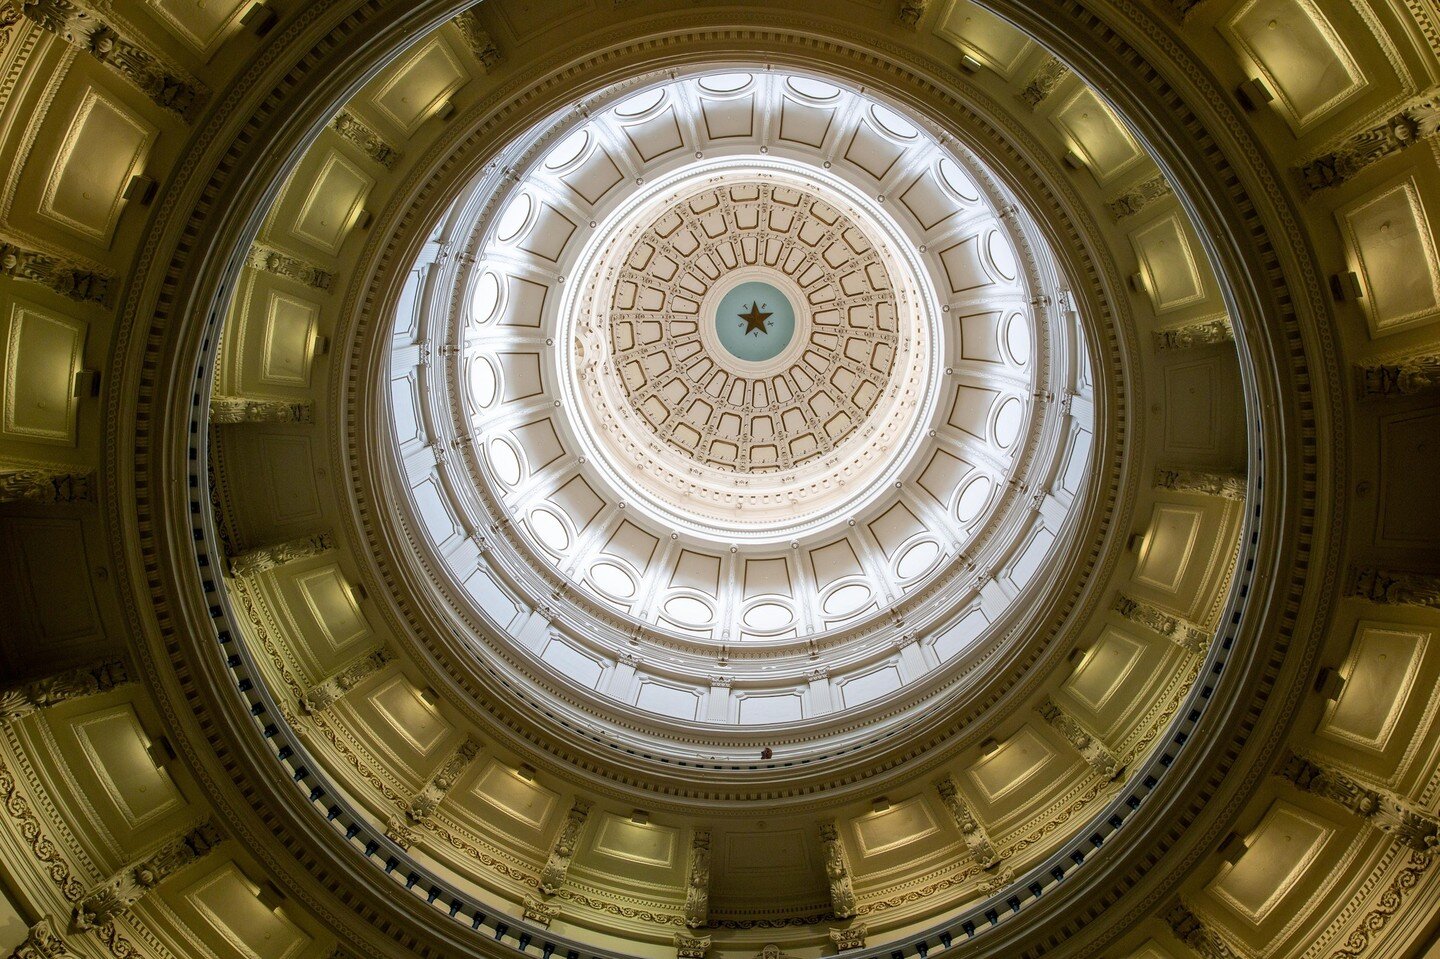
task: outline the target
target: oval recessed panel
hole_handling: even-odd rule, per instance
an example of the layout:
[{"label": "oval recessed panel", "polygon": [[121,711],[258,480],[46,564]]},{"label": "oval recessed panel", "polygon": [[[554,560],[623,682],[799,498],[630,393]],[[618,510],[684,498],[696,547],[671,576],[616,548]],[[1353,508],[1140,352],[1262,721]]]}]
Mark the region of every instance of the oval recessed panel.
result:
[{"label": "oval recessed panel", "polygon": [[1018,264],[1013,249],[1008,240],[998,231],[992,231],[988,234],[986,242],[989,258],[995,270],[1000,277],[1008,281],[1014,281],[1018,275]]},{"label": "oval recessed panel", "polygon": [[823,600],[822,607],[826,614],[832,616],[846,616],[854,613],[863,607],[870,598],[871,592],[867,586],[852,583],[841,587],[833,592]]},{"label": "oval recessed panel", "polygon": [[956,511],[957,517],[961,523],[967,524],[974,521],[981,513],[989,497],[992,486],[991,480],[982,476],[970,481],[961,492],[957,502]]},{"label": "oval recessed panel", "polygon": [[513,447],[508,443],[496,439],[489,446],[491,466],[499,480],[507,486],[513,486],[519,482],[522,474],[522,465],[518,455]]},{"label": "oval recessed panel", "polygon": [[703,77],[697,83],[704,91],[720,94],[737,92],[750,84],[753,78],[751,74],[743,73],[727,73]]},{"label": "oval recessed panel", "polygon": [[913,139],[919,132],[916,127],[897,113],[882,105],[876,104],[872,110],[875,121],[885,132],[899,139]]},{"label": "oval recessed panel", "polygon": [[1028,365],[1032,343],[1028,320],[1023,314],[1017,313],[1011,316],[1006,326],[1005,333],[1006,348],[1012,362],[1022,366]]},{"label": "oval recessed panel", "polygon": [[672,620],[679,624],[696,626],[708,624],[711,620],[713,615],[709,606],[697,598],[688,596],[678,596],[667,601],[664,607],[665,615]]},{"label": "oval recessed panel", "polygon": [[498,276],[490,271],[486,271],[477,279],[472,296],[471,307],[472,322],[485,324],[493,319],[499,303],[501,287]]},{"label": "oval recessed panel", "polygon": [[1018,398],[1012,397],[1002,403],[996,416],[994,430],[996,442],[1002,447],[1008,449],[1014,444],[1019,435],[1023,419],[1023,405]]},{"label": "oval recessed panel", "polygon": [[602,592],[618,598],[628,598],[633,596],[636,588],[634,579],[628,571],[613,563],[600,562],[591,566],[590,579]]},{"label": "oval recessed panel", "polygon": [[638,94],[620,103],[614,110],[617,115],[623,117],[635,117],[645,114],[659,105],[665,95],[664,88],[657,88]]},{"label": "oval recessed panel", "polygon": [[590,136],[586,130],[581,129],[573,132],[559,143],[546,158],[545,166],[551,170],[565,167],[580,157],[588,144]]},{"label": "oval recessed panel", "polygon": [[530,526],[538,540],[546,547],[556,553],[562,552],[570,546],[569,532],[556,514],[544,509],[535,509],[530,515]]},{"label": "oval recessed panel", "polygon": [[895,565],[896,573],[903,582],[923,575],[932,568],[940,553],[940,546],[933,541],[926,540],[914,544],[903,551]]},{"label": "oval recessed panel", "polygon": [[768,632],[783,629],[793,623],[794,617],[790,609],[780,603],[766,602],[751,607],[743,616],[743,622],[748,628],[760,632]]},{"label": "oval recessed panel", "polygon": [[793,77],[788,80],[788,84],[793,91],[805,97],[816,100],[827,100],[832,99],[839,95],[840,89],[833,85],[806,77]]},{"label": "oval recessed panel", "polygon": [[477,405],[483,408],[488,407],[494,402],[498,393],[498,382],[494,368],[489,361],[483,358],[478,357],[472,361],[470,373],[471,397]]},{"label": "oval recessed panel", "polygon": [[939,169],[941,178],[952,191],[961,198],[971,203],[978,202],[980,198],[980,193],[971,180],[956,163],[947,158],[942,158],[939,163]]},{"label": "oval recessed panel", "polygon": [[514,239],[523,229],[530,216],[533,206],[533,202],[530,196],[523,193],[513,199],[506,208],[497,225],[497,238],[501,241],[508,241]]}]

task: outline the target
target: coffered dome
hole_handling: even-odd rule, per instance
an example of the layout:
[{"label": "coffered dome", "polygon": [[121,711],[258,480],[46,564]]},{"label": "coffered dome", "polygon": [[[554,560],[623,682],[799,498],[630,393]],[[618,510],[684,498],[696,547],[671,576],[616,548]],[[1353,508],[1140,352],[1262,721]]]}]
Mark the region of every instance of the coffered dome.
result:
[{"label": "coffered dome", "polygon": [[[513,163],[470,184],[435,236],[463,248],[453,267],[426,251],[411,276],[426,274],[431,294],[399,315],[393,335],[392,397],[395,473],[429,539],[417,556],[427,569],[445,569],[446,614],[471,624],[477,646],[549,671],[536,696],[583,688],[576,719],[654,748],[680,735],[697,758],[753,748],[665,723],[754,726],[801,723],[859,708],[894,710],[897,696],[936,698],[1027,614],[1076,527],[1068,518],[1088,489],[1093,430],[1083,328],[1055,257],[1006,187],[949,133],[812,74],[737,71],[737,63],[635,79],[592,96],[586,115],[549,118],[516,139]],[[419,382],[407,374],[417,327],[446,343],[444,375]],[[833,734],[817,721],[787,750],[793,759],[822,750]],[[601,702],[618,700],[663,722],[646,730]],[[450,412],[430,452],[416,441],[416,423],[445,421]],[[475,534],[454,549],[455,517]],[[443,469],[453,446],[465,471]],[[822,672],[835,693],[813,689]],[[992,577],[1005,585],[982,597]]]}]

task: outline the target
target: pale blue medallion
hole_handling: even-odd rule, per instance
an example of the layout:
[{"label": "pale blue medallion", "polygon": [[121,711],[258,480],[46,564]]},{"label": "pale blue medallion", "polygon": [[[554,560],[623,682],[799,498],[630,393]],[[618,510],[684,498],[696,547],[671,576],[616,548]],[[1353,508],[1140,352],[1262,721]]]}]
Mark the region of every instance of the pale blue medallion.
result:
[{"label": "pale blue medallion", "polygon": [[738,285],[722,297],[712,318],[719,341],[725,349],[738,359],[754,363],[766,362],[779,355],[790,343],[794,335],[796,322],[794,309],[787,297],[771,284],[759,281],[747,281]]}]

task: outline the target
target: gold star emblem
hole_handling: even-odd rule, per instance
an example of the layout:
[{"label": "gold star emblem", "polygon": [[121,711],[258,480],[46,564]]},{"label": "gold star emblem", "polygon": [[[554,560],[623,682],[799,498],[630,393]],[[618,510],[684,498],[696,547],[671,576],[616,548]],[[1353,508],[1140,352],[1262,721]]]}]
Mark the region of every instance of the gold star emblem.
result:
[{"label": "gold star emblem", "polygon": [[738,314],[739,318],[745,322],[746,328],[743,336],[756,332],[768,334],[768,329],[765,321],[773,314],[769,312],[764,312],[759,309],[757,302],[753,301],[749,312]]}]

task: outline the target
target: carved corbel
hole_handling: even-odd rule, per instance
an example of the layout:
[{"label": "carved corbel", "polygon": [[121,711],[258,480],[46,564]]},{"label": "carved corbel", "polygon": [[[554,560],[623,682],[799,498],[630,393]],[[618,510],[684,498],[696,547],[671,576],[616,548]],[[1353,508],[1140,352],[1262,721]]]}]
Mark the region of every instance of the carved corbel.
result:
[{"label": "carved corbel", "polygon": [[1301,790],[1335,802],[1393,838],[1396,843],[1418,852],[1431,853],[1440,843],[1440,820],[1390,792],[1361,783],[1333,766],[1290,751],[1275,773]]},{"label": "carved corbel", "polygon": [[539,889],[543,895],[550,896],[557,894],[562,888],[579,842],[580,835],[591,809],[591,804],[578,799],[571,808],[553,844],[546,862],[541,872]]},{"label": "carved corbel", "polygon": [[1124,765],[1120,763],[1098,737],[1088,731],[1075,719],[1066,712],[1047,695],[1034,708],[1047,723],[1064,737],[1096,772],[1110,779],[1118,777],[1124,770]]},{"label": "carved corbel", "polygon": [[10,722],[24,717],[38,710],[71,700],[110,691],[116,687],[133,681],[127,661],[123,659],[111,659],[0,689],[0,721]]},{"label": "carved corbel", "polygon": [[948,775],[935,785],[944,805],[949,812],[971,854],[984,869],[992,870],[1000,864],[1001,858],[984,829],[960,793],[954,778]]},{"label": "carved corbel", "polygon": [[77,931],[88,930],[104,924],[126,910],[171,875],[209,854],[223,839],[214,823],[207,820],[168,841],[152,854],[122,870],[109,880],[89,891],[75,907],[71,927]]},{"label": "carved corbel", "polygon": [[267,546],[246,550],[231,557],[228,564],[230,572],[233,576],[252,575],[271,570],[289,563],[320,555],[334,548],[333,538],[327,530],[310,536],[298,538]]},{"label": "carved corbel", "polygon": [[114,278],[108,273],[87,267],[64,258],[28,249],[15,242],[0,239],[0,273],[18,280],[39,284],[73,300],[108,305],[110,301],[110,291]]},{"label": "carved corbel", "polygon": [[694,929],[703,928],[708,922],[708,887],[710,879],[710,849],[711,835],[708,830],[697,830],[692,837],[685,908],[685,923],[688,928]]},{"label": "carved corbel", "polygon": [[213,425],[249,424],[304,424],[314,422],[313,401],[271,400],[233,396],[217,395],[211,398],[210,421]]},{"label": "carved corbel", "polygon": [[188,122],[192,120],[208,99],[209,91],[204,85],[167,63],[123,33],[103,16],[104,5],[88,0],[22,0],[20,12],[37,25],[91,56],[138,87],[157,105],[180,116]]},{"label": "carved corbel", "polygon": [[309,689],[299,698],[298,705],[302,713],[311,714],[321,711],[341,698],[364,679],[382,669],[395,659],[394,654],[388,647],[380,647]]},{"label": "carved corbel", "polygon": [[1209,644],[1209,633],[1199,626],[1143,601],[1138,600],[1118,592],[1112,606],[1112,610],[1131,622],[1149,629],[1179,646],[1187,652],[1194,654],[1203,653]]},{"label": "carved corbel", "polygon": [[93,495],[94,473],[90,471],[76,471],[68,467],[35,465],[0,461],[0,503],[27,503],[44,506],[91,501]]},{"label": "carved corbel", "polygon": [[833,821],[820,823],[819,832],[827,880],[830,892],[833,912],[836,918],[852,918],[857,913],[857,902],[853,887],[846,853],[839,837],[838,829]]},{"label": "carved corbel", "polygon": [[1246,478],[1238,473],[1165,468],[1158,468],[1155,473],[1154,488],[1181,492],[1202,494],[1238,501],[1244,499],[1246,488]]}]

